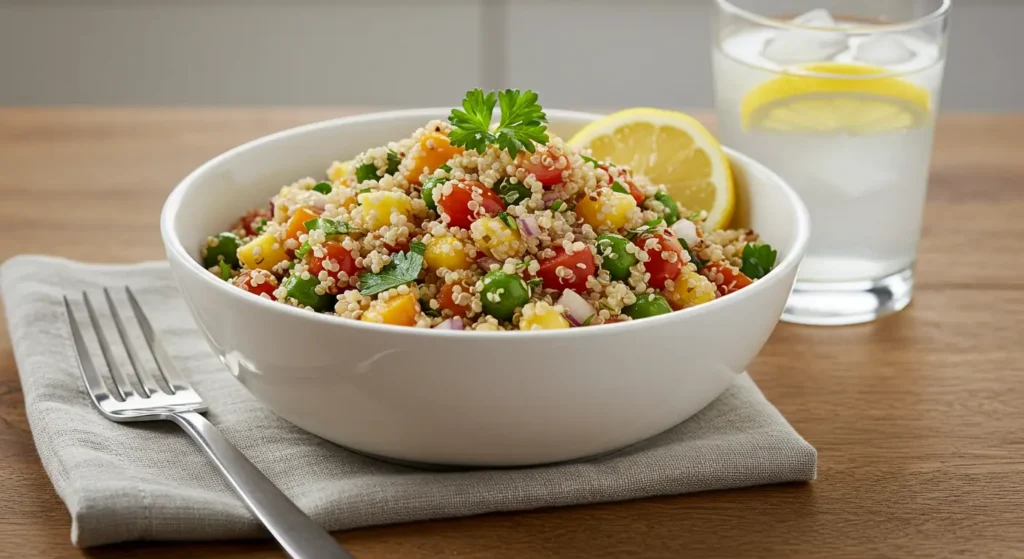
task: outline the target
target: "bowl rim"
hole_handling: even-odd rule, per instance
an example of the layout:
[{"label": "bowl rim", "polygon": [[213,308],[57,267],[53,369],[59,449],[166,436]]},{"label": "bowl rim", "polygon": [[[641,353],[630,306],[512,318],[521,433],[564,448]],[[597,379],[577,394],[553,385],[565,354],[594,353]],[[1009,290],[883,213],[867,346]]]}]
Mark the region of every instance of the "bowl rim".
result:
[{"label": "bowl rim", "polygon": [[[809,213],[802,200],[785,180],[757,160],[722,145],[729,158],[741,161],[743,165],[763,175],[781,187],[797,216],[796,237],[783,259],[770,273],[747,288],[698,306],[648,318],[605,325],[601,328],[573,328],[553,330],[507,331],[442,330],[434,328],[413,328],[360,321],[311,311],[252,296],[216,277],[192,258],[173,227],[174,220],[186,195],[204,175],[221,163],[245,151],[290,137],[353,123],[418,118],[434,119],[442,117],[452,109],[443,107],[434,107],[374,112],[323,120],[282,130],[245,142],[210,159],[192,171],[177,184],[167,198],[161,211],[160,230],[168,257],[175,257],[186,262],[184,268],[229,297],[233,297],[245,304],[261,305],[269,312],[297,318],[302,317],[328,325],[356,328],[398,336],[418,336],[455,337],[466,340],[521,339],[565,339],[607,334],[615,335],[650,327],[658,327],[740,303],[745,298],[755,297],[770,285],[781,281],[785,271],[798,266],[808,244],[810,231]],[[578,111],[552,109],[545,111],[550,120],[595,120],[605,115]]]}]

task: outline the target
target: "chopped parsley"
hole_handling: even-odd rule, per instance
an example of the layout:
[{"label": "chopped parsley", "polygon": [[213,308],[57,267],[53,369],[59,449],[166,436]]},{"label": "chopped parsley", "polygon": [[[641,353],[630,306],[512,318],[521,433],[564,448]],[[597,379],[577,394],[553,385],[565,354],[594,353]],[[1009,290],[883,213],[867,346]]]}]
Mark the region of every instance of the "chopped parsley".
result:
[{"label": "chopped parsley", "polygon": [[542,286],[542,279],[538,278],[533,278],[526,282],[530,289],[531,293]]},{"label": "chopped parsley", "polygon": [[439,168],[447,173],[449,173],[453,170],[452,169],[449,165],[445,164],[444,164],[439,167]]},{"label": "chopped parsley", "polygon": [[629,195],[630,191],[627,188],[617,181],[614,181],[611,187],[612,191],[620,193]]},{"label": "chopped parsley", "polygon": [[440,317],[441,313],[437,310],[431,308],[428,301],[426,299],[420,298],[419,300],[422,311],[426,316],[435,317]]},{"label": "chopped parsley", "polygon": [[596,168],[600,165],[599,161],[595,159],[581,154],[581,158],[586,162],[591,164],[592,165]]},{"label": "chopped parsley", "polygon": [[661,218],[656,218],[633,230],[628,231],[626,235],[626,239],[633,240],[643,234],[649,233],[659,228],[665,221]]},{"label": "chopped parsley", "polygon": [[259,235],[263,233],[269,221],[265,218],[260,218],[259,223],[254,230],[255,234]]},{"label": "chopped parsley", "polygon": [[742,255],[742,261],[741,272],[751,279],[759,279],[765,276],[774,267],[777,257],[777,251],[772,249],[769,245],[765,244],[756,245],[747,243],[744,247]]},{"label": "chopped parsley", "polygon": [[[372,161],[361,165],[356,170],[356,176],[357,182],[363,182],[372,180],[377,181],[382,177],[378,174],[378,170]],[[389,149],[387,156],[387,166],[384,173],[392,175],[398,172],[399,167],[401,160],[400,156],[394,151]]]},{"label": "chopped parsley", "polygon": [[412,241],[409,252],[399,253],[393,256],[391,262],[376,273],[366,272],[360,275],[358,287],[361,294],[368,296],[377,294],[402,285],[416,281],[424,263],[425,244],[419,241]]},{"label": "chopped parsley", "polygon": [[706,263],[697,257],[696,253],[692,250],[685,239],[679,238],[678,240],[681,244],[690,257],[690,261],[695,265],[698,272],[702,270]]},{"label": "chopped parsley", "polygon": [[[468,91],[462,103],[462,109],[453,109],[448,119],[454,128],[449,134],[451,144],[484,153],[488,145],[496,145],[515,158],[521,149],[532,153],[536,151],[535,143],[546,144],[549,138],[546,132],[546,116],[538,102],[538,95],[530,90],[524,91],[508,89],[496,93],[492,91],[486,94],[479,88]],[[500,104],[501,117],[497,127],[491,130],[492,115],[496,104]]]},{"label": "chopped parsley", "polygon": [[592,314],[580,325],[583,326],[589,326],[592,322],[596,314]]},{"label": "chopped parsley", "polygon": [[220,278],[226,281],[230,280],[233,274],[231,267],[223,261],[218,261],[219,271]]},{"label": "chopped parsley", "polygon": [[351,233],[355,231],[349,224],[343,221],[334,220],[326,218],[316,218],[303,223],[308,231],[321,230],[326,236],[341,235]]},{"label": "chopped parsley", "polygon": [[509,229],[516,230],[518,229],[517,225],[514,219],[505,212],[503,211],[498,213],[498,217]]},{"label": "chopped parsley", "polygon": [[333,189],[332,184],[325,182],[320,182],[312,187],[312,190],[320,193],[326,195],[330,194]]}]

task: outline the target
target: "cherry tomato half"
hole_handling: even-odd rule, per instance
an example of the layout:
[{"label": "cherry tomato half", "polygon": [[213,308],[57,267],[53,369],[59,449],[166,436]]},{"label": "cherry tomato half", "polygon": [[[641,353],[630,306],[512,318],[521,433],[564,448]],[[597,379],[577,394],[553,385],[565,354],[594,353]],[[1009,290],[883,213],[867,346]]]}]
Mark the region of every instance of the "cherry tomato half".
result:
[{"label": "cherry tomato half", "polygon": [[[645,251],[649,258],[645,265],[646,272],[650,274],[648,285],[657,289],[663,289],[667,281],[676,279],[680,274],[683,268],[683,247],[669,228],[657,233],[641,235],[633,242],[640,248]],[[657,239],[657,245],[647,249],[649,239]],[[665,252],[676,252],[676,257],[666,257]]]},{"label": "cherry tomato half", "polygon": [[[585,292],[587,280],[595,275],[596,267],[593,253],[587,248],[568,254],[563,247],[557,246],[552,249],[556,252],[553,257],[540,260],[540,267],[536,275],[542,279],[544,288],[561,291],[568,288],[580,293]],[[571,275],[564,277],[559,276],[557,271],[562,266],[572,271]]]},{"label": "cherry tomato half", "polygon": [[460,305],[454,301],[454,288],[456,284],[446,284],[439,289],[438,297],[439,309],[451,312],[454,316],[465,317],[469,310],[468,306]]},{"label": "cherry tomato half", "polygon": [[275,276],[268,271],[259,269],[245,271],[231,281],[240,288],[256,295],[267,294],[272,300],[274,291],[278,286],[278,282]]},{"label": "cherry tomato half", "polygon": [[[357,254],[343,247],[340,243],[331,241],[323,244],[326,253],[324,257],[318,257],[310,251],[310,257],[309,272],[314,276],[318,276],[321,271],[327,270],[328,275],[336,280],[338,279],[339,272],[345,272],[350,278],[357,273],[358,267],[356,263]],[[326,260],[331,260],[337,264],[338,270],[329,269],[324,265]],[[335,268],[332,264],[331,268]]]},{"label": "cherry tomato half", "polygon": [[701,272],[715,284],[720,295],[726,295],[748,286],[754,283],[750,278],[734,267],[720,261],[708,264]]},{"label": "cherry tomato half", "polygon": [[[562,183],[562,173],[569,169],[567,158],[559,150],[544,148],[540,148],[534,153],[525,152],[520,156],[522,159],[520,165],[526,172],[532,173],[541,184],[548,187]],[[545,161],[550,159],[550,165],[545,165]],[[564,160],[562,167],[558,164]]]},{"label": "cherry tomato half", "polygon": [[[485,215],[495,216],[506,208],[501,196],[477,181],[464,181],[453,184],[451,192],[443,195],[438,203],[438,209],[449,217],[448,226],[468,229],[474,220]],[[470,209],[470,203],[474,201],[475,196],[479,205],[475,211]]]}]

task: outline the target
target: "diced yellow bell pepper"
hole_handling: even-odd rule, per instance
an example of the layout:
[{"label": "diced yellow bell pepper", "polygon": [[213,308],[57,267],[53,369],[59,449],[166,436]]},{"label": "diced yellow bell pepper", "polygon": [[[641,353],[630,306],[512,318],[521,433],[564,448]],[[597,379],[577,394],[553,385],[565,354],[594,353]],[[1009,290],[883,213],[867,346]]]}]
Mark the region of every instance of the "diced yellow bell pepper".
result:
[{"label": "diced yellow bell pepper", "polygon": [[420,304],[412,293],[389,298],[385,303],[378,300],[374,301],[361,317],[363,321],[405,326],[414,326],[416,322],[416,316],[420,311]]},{"label": "diced yellow bell pepper", "polygon": [[404,215],[407,219],[412,219],[412,200],[405,193],[389,191],[376,191],[359,194],[357,198],[364,216],[364,226],[371,230],[376,230],[391,224],[391,216],[396,213]]},{"label": "diced yellow bell pepper", "polygon": [[472,263],[462,242],[451,236],[444,236],[431,239],[425,250],[424,259],[428,268],[432,271],[436,271],[441,268],[445,268],[449,270],[460,270],[469,268]]},{"label": "diced yellow bell pepper", "polygon": [[[625,225],[632,210],[638,206],[632,195],[620,193],[609,189],[603,189],[594,195],[583,197],[575,208],[575,213],[586,223],[597,229],[605,229],[616,230],[620,229]],[[591,196],[596,197],[595,201]]]},{"label": "diced yellow bell pepper", "polygon": [[249,269],[259,269],[270,270],[278,263],[287,259],[287,254],[281,242],[272,234],[264,233],[254,239],[249,243],[239,248],[237,253],[240,261]]},{"label": "diced yellow bell pepper", "polygon": [[477,246],[494,258],[500,261],[512,257],[517,257],[525,250],[526,246],[518,231],[509,227],[502,219],[495,217],[482,217],[472,223],[470,229],[472,237]]},{"label": "diced yellow bell pepper", "polygon": [[538,330],[561,329],[570,328],[570,323],[566,318],[552,306],[543,302],[532,305],[527,305],[523,310],[523,314],[519,324],[520,330]]},{"label": "diced yellow bell pepper", "polygon": [[666,291],[665,295],[672,307],[678,310],[709,302],[716,298],[717,290],[716,286],[704,276],[695,272],[687,271],[677,278],[671,291]]},{"label": "diced yellow bell pepper", "polygon": [[327,171],[327,176],[332,183],[340,180],[351,174],[352,166],[353,162],[350,160],[343,162],[335,161],[329,168]]}]

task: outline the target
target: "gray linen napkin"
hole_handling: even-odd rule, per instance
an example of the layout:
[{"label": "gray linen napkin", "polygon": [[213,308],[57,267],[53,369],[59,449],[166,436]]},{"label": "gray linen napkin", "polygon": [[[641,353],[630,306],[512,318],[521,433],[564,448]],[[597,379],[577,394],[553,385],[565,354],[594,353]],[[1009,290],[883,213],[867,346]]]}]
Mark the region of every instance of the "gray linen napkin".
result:
[{"label": "gray linen napkin", "polygon": [[170,423],[116,424],[101,417],[91,406],[76,366],[61,295],[102,288],[130,285],[156,328],[164,334],[171,356],[209,405],[208,418],[282,490],[317,521],[332,531],[370,525],[627,499],[815,479],[817,453],[766,400],[751,379],[743,374],[723,396],[681,425],[630,448],[588,461],[531,468],[454,471],[426,471],[377,461],[339,448],[278,418],[251,397],[218,360],[196,328],[163,262],[113,266],[86,264],[48,257],[25,256],[12,259],[0,267],[0,285],[34,441],[45,468],[72,517],[72,539],[80,548],[128,540],[203,540],[266,536],[263,530],[192,441]]}]

